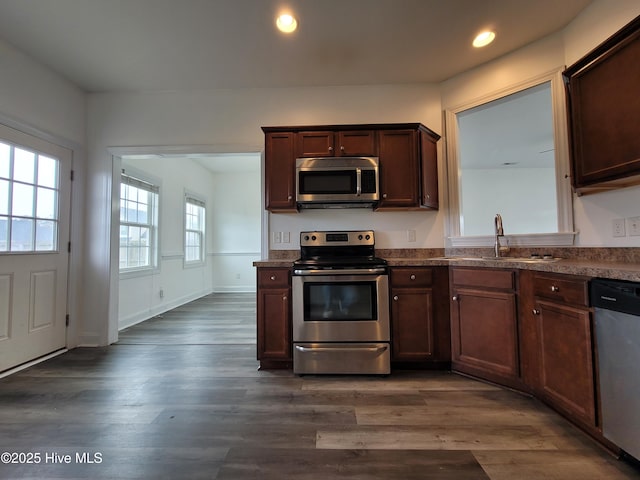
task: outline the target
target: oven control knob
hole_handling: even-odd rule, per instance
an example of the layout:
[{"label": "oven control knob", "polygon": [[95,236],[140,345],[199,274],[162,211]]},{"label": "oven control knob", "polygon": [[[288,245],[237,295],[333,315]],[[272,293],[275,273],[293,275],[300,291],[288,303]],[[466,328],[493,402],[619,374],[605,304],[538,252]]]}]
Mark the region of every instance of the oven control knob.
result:
[{"label": "oven control knob", "polygon": [[316,241],[317,238],[314,234],[311,238],[312,241]]},{"label": "oven control knob", "polygon": [[310,237],[307,235],[305,235],[304,238],[305,241],[308,241]]},{"label": "oven control knob", "polygon": [[368,233],[365,237],[366,240],[370,240],[371,237]]},{"label": "oven control knob", "polygon": [[359,234],[361,235],[358,235],[358,240],[360,240],[360,242],[363,238],[363,235]]}]

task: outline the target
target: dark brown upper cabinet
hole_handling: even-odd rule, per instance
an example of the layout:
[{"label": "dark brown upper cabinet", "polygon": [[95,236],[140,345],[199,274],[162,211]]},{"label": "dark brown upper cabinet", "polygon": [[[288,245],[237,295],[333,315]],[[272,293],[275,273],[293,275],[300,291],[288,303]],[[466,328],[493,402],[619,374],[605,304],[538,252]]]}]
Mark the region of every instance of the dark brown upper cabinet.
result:
[{"label": "dark brown upper cabinet", "polygon": [[295,158],[302,157],[367,156],[378,156],[380,163],[380,188],[381,198],[376,210],[410,210],[423,208],[435,210],[439,209],[438,194],[437,143],[441,137],[420,123],[376,124],[268,127],[261,128],[265,134],[265,208],[272,212],[290,212],[296,210],[295,197]]},{"label": "dark brown upper cabinet", "polygon": [[639,16],[563,72],[567,93],[570,150],[573,188],[579,194],[589,193],[640,184],[640,20]]}]

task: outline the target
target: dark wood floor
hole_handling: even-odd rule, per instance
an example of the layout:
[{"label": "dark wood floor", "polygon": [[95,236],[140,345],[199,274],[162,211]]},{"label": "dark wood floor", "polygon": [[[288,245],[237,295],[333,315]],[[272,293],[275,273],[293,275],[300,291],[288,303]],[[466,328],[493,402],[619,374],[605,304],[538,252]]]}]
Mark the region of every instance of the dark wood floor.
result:
[{"label": "dark wood floor", "polygon": [[212,295],[123,332],[119,343],[105,348],[79,348],[0,380],[0,452],[15,452],[17,461],[39,458],[39,464],[0,464],[0,478],[131,479],[213,479],[228,480],[393,479],[592,480],[640,479],[640,472],[614,458],[544,405],[525,396],[450,373],[394,371],[390,377],[295,376],[289,371],[258,371],[255,356],[255,304],[253,295]]}]

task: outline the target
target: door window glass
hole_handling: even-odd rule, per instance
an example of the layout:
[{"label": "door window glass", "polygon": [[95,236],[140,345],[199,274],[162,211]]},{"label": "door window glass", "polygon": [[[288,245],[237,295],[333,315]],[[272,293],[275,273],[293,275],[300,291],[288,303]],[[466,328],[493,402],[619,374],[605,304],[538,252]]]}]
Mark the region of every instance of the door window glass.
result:
[{"label": "door window glass", "polygon": [[0,142],[0,253],[27,252],[58,251],[58,236],[59,160],[10,143]]}]

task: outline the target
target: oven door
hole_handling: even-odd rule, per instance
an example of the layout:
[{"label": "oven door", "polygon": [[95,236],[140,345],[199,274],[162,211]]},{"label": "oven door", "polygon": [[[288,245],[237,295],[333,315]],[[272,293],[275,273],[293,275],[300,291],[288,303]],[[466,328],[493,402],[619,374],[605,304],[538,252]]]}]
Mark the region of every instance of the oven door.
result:
[{"label": "oven door", "polygon": [[322,270],[295,271],[292,280],[293,326],[293,342],[389,342],[390,338],[388,277],[386,273],[372,273],[369,269],[337,270],[330,273]]}]

